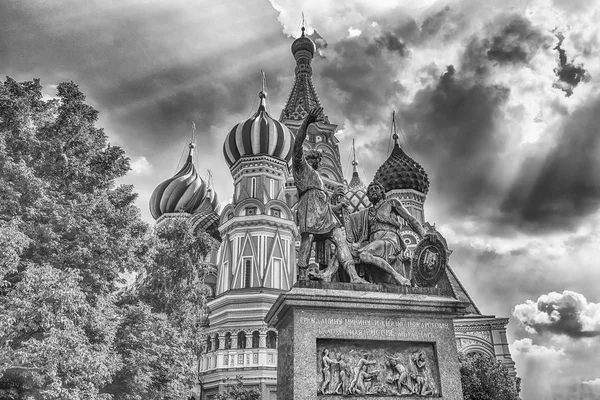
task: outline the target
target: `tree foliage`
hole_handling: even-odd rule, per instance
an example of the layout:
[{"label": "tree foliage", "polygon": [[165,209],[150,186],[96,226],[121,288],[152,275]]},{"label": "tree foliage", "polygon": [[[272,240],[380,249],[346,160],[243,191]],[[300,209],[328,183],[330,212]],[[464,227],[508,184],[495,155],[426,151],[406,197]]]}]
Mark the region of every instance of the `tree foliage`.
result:
[{"label": "tree foliage", "polygon": [[[0,398],[71,399],[92,399],[180,398],[194,383],[193,358],[198,349],[186,339],[187,332],[198,327],[197,317],[203,306],[203,295],[190,289],[203,278],[200,260],[209,247],[202,238],[174,237],[174,231],[156,234],[141,220],[132,186],[115,184],[129,169],[129,161],[121,148],[109,144],[105,132],[95,126],[99,113],[85,102],[85,97],[74,82],[58,84],[56,98],[44,99],[39,81],[17,82],[8,77],[0,86],[0,268]],[[123,291],[124,273],[141,273],[146,280],[137,286],[138,291]]]},{"label": "tree foliage", "polygon": [[459,355],[462,389],[463,387],[463,395],[465,400],[519,400],[517,384],[514,379],[509,375],[508,370],[504,367],[500,361],[480,353],[461,354]]}]

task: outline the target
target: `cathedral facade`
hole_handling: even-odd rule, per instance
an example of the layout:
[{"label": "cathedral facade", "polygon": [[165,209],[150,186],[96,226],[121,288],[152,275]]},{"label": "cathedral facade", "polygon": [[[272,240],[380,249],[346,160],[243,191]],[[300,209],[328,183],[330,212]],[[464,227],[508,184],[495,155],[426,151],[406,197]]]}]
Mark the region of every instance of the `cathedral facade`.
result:
[{"label": "cathedral facade", "polygon": [[[224,141],[223,154],[234,181],[233,202],[219,211],[217,197],[209,182],[199,176],[194,165],[192,144],[187,161],[179,172],[156,188],[150,200],[150,209],[158,224],[164,224],[175,218],[190,218],[194,229],[206,230],[212,236],[213,250],[206,258],[212,270],[206,280],[207,290],[211,293],[205,322],[205,350],[198,364],[201,380],[198,397],[209,400],[241,376],[245,386],[259,388],[263,400],[277,400],[277,359],[286,355],[277,353],[277,332],[265,324],[264,318],[279,295],[292,287],[297,280],[296,255],[299,242],[293,208],[299,198],[291,174],[292,147],[295,133],[310,110],[322,106],[312,80],[312,60],[315,54],[315,45],[301,30],[303,35],[292,43],[292,53],[296,62],[294,84],[278,120],[266,112],[266,92],[259,92],[259,107],[252,117],[233,126]],[[466,316],[454,319],[456,343],[459,352],[480,352],[501,361],[515,376],[514,363],[509,352],[506,331],[508,319],[482,314],[448,265],[445,281],[458,299],[468,304]],[[396,197],[419,222],[430,227],[425,219],[424,204],[429,186],[427,174],[419,164],[403,151],[396,137],[393,150],[377,171],[374,179],[384,186],[387,196]],[[330,123],[325,111],[323,118],[315,124],[310,125],[305,147],[322,152],[322,164],[319,171],[329,192],[344,184],[350,213],[369,206],[365,187],[358,173],[355,156],[353,174],[348,184],[343,176],[335,124]],[[325,267],[330,258],[331,246],[326,242],[314,244],[313,265]],[[414,249],[420,238],[407,225],[400,233],[409,250]]]}]

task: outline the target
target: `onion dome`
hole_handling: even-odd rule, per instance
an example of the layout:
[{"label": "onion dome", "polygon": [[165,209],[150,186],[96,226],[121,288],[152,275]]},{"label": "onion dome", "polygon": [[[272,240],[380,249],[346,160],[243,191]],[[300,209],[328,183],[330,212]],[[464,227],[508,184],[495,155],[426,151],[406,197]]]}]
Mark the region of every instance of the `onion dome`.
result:
[{"label": "onion dome", "polygon": [[411,189],[417,191],[425,195],[428,192],[429,184],[428,176],[422,166],[406,154],[400,147],[398,143],[398,135],[394,133],[393,137],[395,142],[393,150],[388,158],[378,169],[373,180],[380,183],[384,186],[386,193],[392,190]]},{"label": "onion dome", "polygon": [[241,157],[263,155],[273,157],[290,164],[292,155],[292,150],[294,138],[290,130],[282,123],[272,118],[266,111],[266,91],[259,92],[260,104],[257,112],[247,120],[241,122],[234,126],[227,136],[224,143],[223,150],[226,161],[230,169]]},{"label": "onion dome", "polygon": [[183,212],[191,214],[202,212],[206,213],[217,210],[218,204],[218,198],[214,191],[198,174],[192,160],[192,152],[195,145],[189,144],[189,154],[185,163],[181,169],[172,178],[168,179],[157,186],[151,196],[150,201],[150,210],[153,217],[157,220],[162,214],[171,213]]},{"label": "onion dome", "polygon": [[354,139],[353,141],[353,159],[352,163],[353,167],[353,175],[346,191],[345,197],[349,204],[348,212],[352,213],[369,207],[371,204],[367,196],[367,189],[360,178],[357,169],[358,163],[356,159],[354,144]]},{"label": "onion dome", "polygon": [[218,230],[219,222],[220,218],[217,212],[213,211],[206,213],[201,213],[193,215],[191,219],[192,226],[194,227],[194,231],[200,230],[204,230],[214,238],[220,242],[221,242],[221,238],[220,234]]},{"label": "onion dome", "polygon": [[292,44],[291,48],[292,54],[296,54],[298,51],[305,50],[311,53],[311,56],[314,56],[316,49],[315,43],[309,38],[305,34],[305,30],[304,26],[301,28],[302,32],[301,37],[297,38]]}]

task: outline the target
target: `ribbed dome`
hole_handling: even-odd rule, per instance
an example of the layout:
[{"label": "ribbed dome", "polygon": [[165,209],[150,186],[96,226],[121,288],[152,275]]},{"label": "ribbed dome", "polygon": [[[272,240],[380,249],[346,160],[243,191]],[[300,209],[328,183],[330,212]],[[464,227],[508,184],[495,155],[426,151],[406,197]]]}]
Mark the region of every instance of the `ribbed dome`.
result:
[{"label": "ribbed dome", "polygon": [[412,189],[427,195],[429,184],[428,176],[422,166],[410,157],[402,150],[396,141],[393,151],[386,161],[380,166],[375,175],[374,180],[382,184],[387,192],[392,190],[405,189]]},{"label": "ribbed dome", "polygon": [[185,212],[191,214],[199,212],[209,212],[216,211],[218,207],[218,199],[216,193],[205,182],[198,174],[192,161],[192,150],[193,146],[190,146],[190,153],[183,167],[172,178],[168,179],[157,186],[151,196],[150,203],[150,210],[153,217],[157,219],[162,215],[168,213]]},{"label": "ribbed dome", "polygon": [[272,118],[267,112],[265,106],[266,93],[260,92],[260,104],[257,112],[247,120],[241,122],[234,126],[225,139],[223,150],[226,162],[230,168],[235,163],[241,158],[245,156],[264,155],[279,159],[289,164],[291,161],[293,141],[294,137],[290,130],[282,123]]},{"label": "ribbed dome", "polygon": [[314,42],[310,38],[306,37],[304,32],[306,28],[302,27],[302,32],[301,37],[298,38],[292,43],[291,50],[294,55],[301,50],[306,50],[310,52],[313,57],[316,49]]}]

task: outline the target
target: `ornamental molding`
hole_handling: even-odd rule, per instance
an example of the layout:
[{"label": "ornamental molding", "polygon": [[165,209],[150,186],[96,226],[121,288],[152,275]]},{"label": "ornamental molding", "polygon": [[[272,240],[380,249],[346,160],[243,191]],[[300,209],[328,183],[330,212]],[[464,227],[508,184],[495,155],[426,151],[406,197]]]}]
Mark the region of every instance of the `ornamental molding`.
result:
[{"label": "ornamental molding", "polygon": [[294,221],[284,219],[262,214],[263,215],[251,216],[243,216],[234,217],[223,223],[219,228],[222,236],[229,233],[238,228],[244,228],[260,226],[262,228],[266,226],[289,231],[295,237],[298,233],[298,229]]}]

